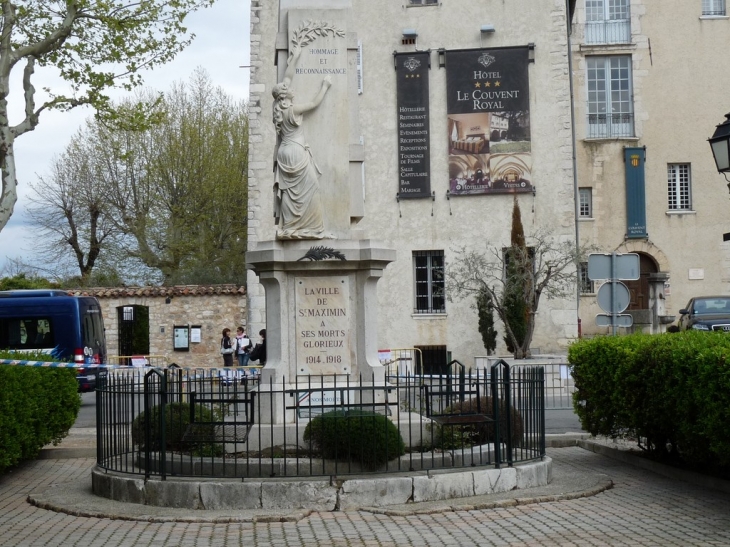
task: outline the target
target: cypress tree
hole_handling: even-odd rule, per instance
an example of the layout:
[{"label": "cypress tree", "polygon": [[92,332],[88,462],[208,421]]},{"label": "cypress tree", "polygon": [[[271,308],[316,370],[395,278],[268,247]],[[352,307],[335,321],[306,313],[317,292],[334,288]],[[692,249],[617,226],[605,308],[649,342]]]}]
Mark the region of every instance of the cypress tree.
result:
[{"label": "cypress tree", "polygon": [[497,333],[494,322],[494,307],[490,294],[483,288],[477,296],[477,307],[479,323],[478,324],[479,331],[482,337],[483,343],[488,355],[494,354],[496,347]]},{"label": "cypress tree", "polygon": [[520,347],[523,343],[527,332],[528,312],[525,296],[529,291],[530,278],[528,269],[532,265],[526,245],[518,200],[515,195],[513,202],[511,237],[511,244],[505,255],[506,266],[504,292],[502,298],[505,311],[505,318],[516,340],[518,347],[514,346],[512,339],[507,335],[503,337],[508,350],[518,358],[522,357]]}]

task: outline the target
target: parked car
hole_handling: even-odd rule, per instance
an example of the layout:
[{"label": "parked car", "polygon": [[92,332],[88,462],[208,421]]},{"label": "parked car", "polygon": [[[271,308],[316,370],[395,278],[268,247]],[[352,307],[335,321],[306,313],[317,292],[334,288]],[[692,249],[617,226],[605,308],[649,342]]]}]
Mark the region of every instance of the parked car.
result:
[{"label": "parked car", "polygon": [[721,331],[730,332],[730,296],[704,296],[691,298],[686,307],[680,310],[679,327],[681,331],[691,330],[710,331]]},{"label": "parked car", "polygon": [[77,380],[80,392],[93,391],[96,385],[98,365],[106,363],[107,356],[104,327],[100,305],[96,298],[71,296],[67,292],[56,290],[16,290],[12,291],[0,291],[0,348],[20,352],[40,352],[49,354],[62,361],[70,361],[77,365]]}]

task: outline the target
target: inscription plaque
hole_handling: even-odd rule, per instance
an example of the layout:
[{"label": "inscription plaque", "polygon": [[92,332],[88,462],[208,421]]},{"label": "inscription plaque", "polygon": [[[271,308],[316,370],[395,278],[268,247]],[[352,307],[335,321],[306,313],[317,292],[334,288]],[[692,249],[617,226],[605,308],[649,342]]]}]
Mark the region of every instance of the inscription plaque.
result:
[{"label": "inscription plaque", "polygon": [[296,291],[295,298],[296,357],[298,374],[348,374],[351,370],[351,360],[350,343],[351,339],[349,291],[347,278],[343,276],[297,278],[295,282]]}]

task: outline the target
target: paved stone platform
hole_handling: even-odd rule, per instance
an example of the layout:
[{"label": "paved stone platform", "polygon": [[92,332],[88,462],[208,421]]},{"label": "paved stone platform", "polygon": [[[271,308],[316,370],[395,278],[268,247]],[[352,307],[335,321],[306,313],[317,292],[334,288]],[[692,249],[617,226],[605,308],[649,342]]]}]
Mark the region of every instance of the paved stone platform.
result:
[{"label": "paved stone platform", "polygon": [[[67,458],[72,448],[94,454],[93,446],[70,446],[83,443],[83,432],[75,432],[76,441],[67,443],[64,452],[52,452],[44,459],[24,464],[0,478],[0,545],[12,547],[49,547],[73,545],[93,547],[262,546],[382,546],[386,547],[459,545],[464,546],[666,546],[730,546],[730,495],[720,490],[729,484],[713,480],[710,488],[698,475],[675,474],[675,470],[637,459],[625,447],[611,441],[591,442],[590,451],[576,445],[585,443],[585,435],[563,436],[548,439],[548,455],[552,458],[554,481],[544,489],[491,495],[488,499],[472,498],[351,511],[205,512],[145,507],[99,499],[91,494],[91,470],[96,461],[92,458]],[[31,504],[30,499],[41,505],[59,503],[53,510]]]},{"label": "paved stone platform", "polygon": [[41,508],[28,503],[28,495],[51,489],[67,493],[69,509],[74,503],[92,506],[94,499],[79,485],[89,484],[94,459],[52,459],[29,462],[0,478],[0,545],[16,547],[49,547],[75,545],[87,547],[248,546],[381,546],[386,547],[459,545],[464,546],[617,546],[622,545],[663,546],[730,546],[730,495],[673,479],[574,446],[547,451],[554,462],[555,486],[563,484],[565,493],[580,485],[581,477],[592,477],[596,484],[608,477],[614,486],[586,497],[565,497],[552,501],[516,502],[487,509],[475,507],[473,498],[463,505],[453,502],[439,506],[410,507],[410,514],[387,514],[362,510],[354,511],[277,514],[270,512],[255,519],[241,520],[242,515],[212,515],[205,521],[186,515],[138,515],[139,519],[129,520],[127,505],[114,502],[108,507],[96,506],[98,516],[80,516]]}]

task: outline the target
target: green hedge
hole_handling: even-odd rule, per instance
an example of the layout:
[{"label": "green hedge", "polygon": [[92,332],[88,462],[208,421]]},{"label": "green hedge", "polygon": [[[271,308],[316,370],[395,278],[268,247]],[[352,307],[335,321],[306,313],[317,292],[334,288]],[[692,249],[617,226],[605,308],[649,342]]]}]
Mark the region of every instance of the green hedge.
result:
[{"label": "green hedge", "polygon": [[[66,435],[76,420],[81,403],[75,369],[65,368],[40,368],[20,366],[0,365],[0,473],[24,460],[34,459],[45,445],[52,443],[56,444]],[[28,359],[48,360],[48,355],[41,357],[29,355]],[[0,358],[14,358],[3,352]]]},{"label": "green hedge", "polygon": [[724,467],[730,466],[730,338],[725,333],[687,332],[661,335],[635,335],[619,337],[601,337],[574,343],[568,351],[576,390],[573,399],[574,407],[584,429],[592,434],[613,437],[634,437],[639,439],[643,448],[663,456],[677,456],[689,462]]}]

